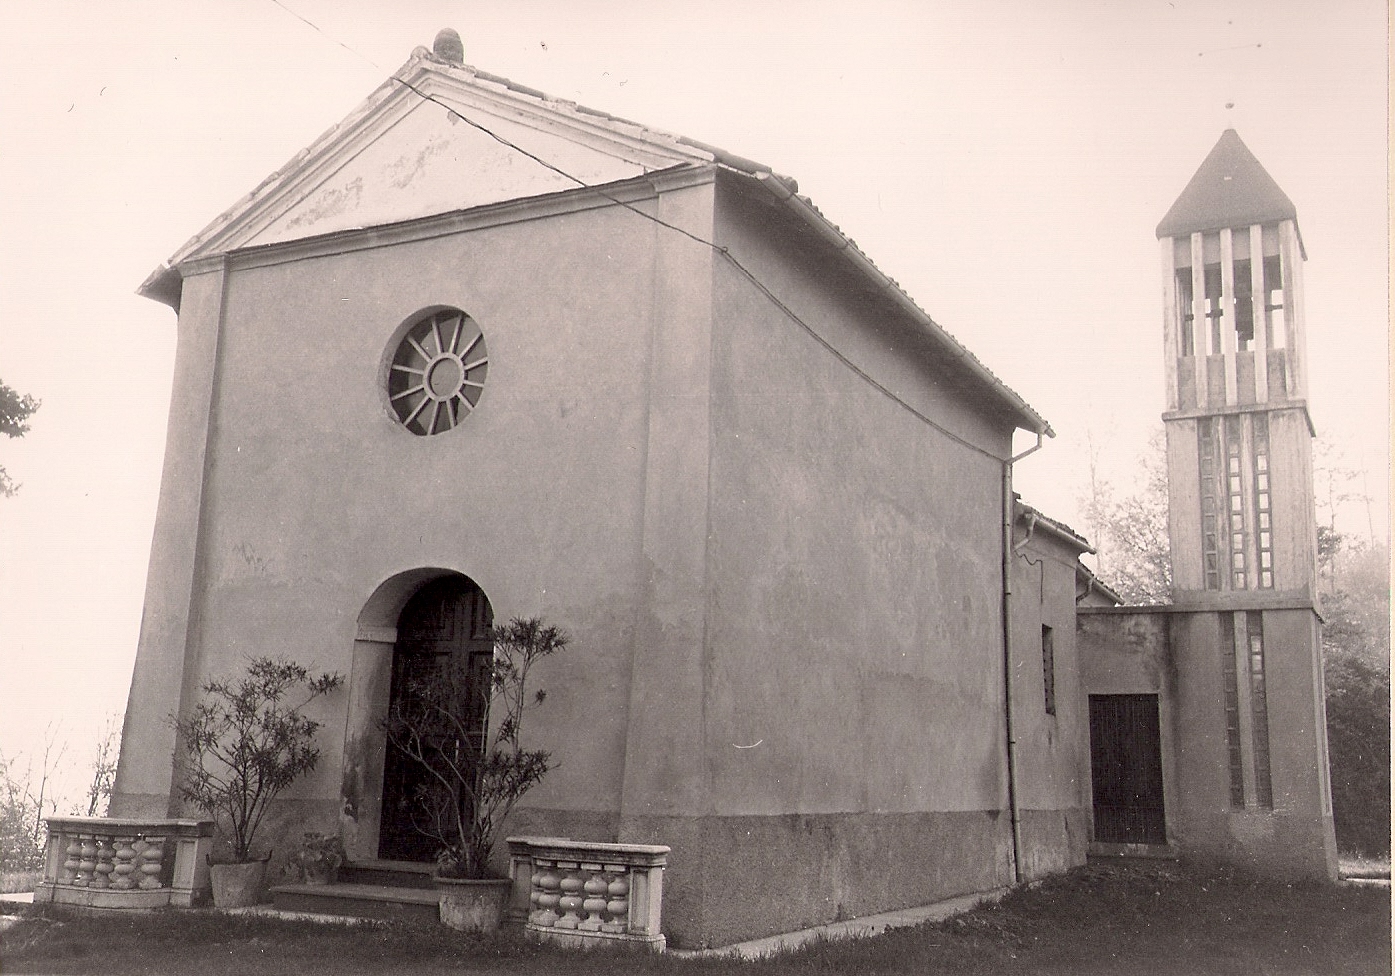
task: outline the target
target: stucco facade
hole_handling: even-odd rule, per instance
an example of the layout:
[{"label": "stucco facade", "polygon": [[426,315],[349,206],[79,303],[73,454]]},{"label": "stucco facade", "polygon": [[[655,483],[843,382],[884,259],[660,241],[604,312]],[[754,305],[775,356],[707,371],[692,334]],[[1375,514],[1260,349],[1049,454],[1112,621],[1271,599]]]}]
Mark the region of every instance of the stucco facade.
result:
[{"label": "stucco facade", "polygon": [[[548,699],[529,716],[528,745],[553,751],[558,765],[514,813],[513,832],[670,845],[664,928],[677,945],[714,945],[1001,886],[1082,860],[1084,736],[1073,631],[1075,543],[1036,539],[1012,553],[1012,432],[1049,433],[1045,423],[933,323],[783,180],[742,159],[549,102],[420,51],[400,73],[432,98],[414,102],[392,85],[193,241],[145,289],[177,307],[180,342],[164,483],[112,814],[161,816],[178,809],[174,735],[165,717],[191,708],[201,682],[266,652],[346,675],[346,688],[316,705],[322,760],[275,808],[267,841],[312,829],[339,831],[352,858],[377,858],[382,816],[386,713],[399,614],[422,585],[447,574],[469,577],[486,595],[495,620],[540,615],[569,632],[572,646],[534,672]],[[488,375],[476,406],[451,430],[423,437],[405,429],[388,390],[394,352],[421,314],[444,308],[467,312],[488,342]],[[529,171],[511,183],[497,144],[484,153],[450,112],[498,121],[516,141],[605,185],[597,190]],[[1042,625],[1057,633],[1058,713],[1040,715]],[[1006,706],[1009,685],[1029,743],[1010,770]],[[447,198],[446,163],[464,189]]]}]

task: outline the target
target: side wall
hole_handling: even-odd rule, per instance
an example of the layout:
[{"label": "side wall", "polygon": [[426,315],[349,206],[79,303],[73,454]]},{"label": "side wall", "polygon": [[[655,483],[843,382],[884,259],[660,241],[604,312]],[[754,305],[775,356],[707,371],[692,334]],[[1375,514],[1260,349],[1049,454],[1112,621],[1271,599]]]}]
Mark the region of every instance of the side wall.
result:
[{"label": "side wall", "polygon": [[217,385],[216,366],[221,327],[224,274],[221,264],[187,278],[178,323],[178,346],[161,486],[149,565],[137,659],[124,720],[117,774],[109,809],[112,817],[168,817],[175,811],[172,802],[175,735],[168,718],[197,687],[185,669],[190,634],[197,626],[193,584],[200,547],[200,519],[211,405]]},{"label": "side wall", "polygon": [[[822,263],[821,253],[785,215],[734,193],[718,192],[719,240],[773,293],[790,304],[836,355],[783,312],[740,271],[722,260],[715,262],[705,640],[700,677],[701,762],[708,789],[686,810],[650,825],[655,837],[676,837],[673,878],[679,881],[683,852],[695,849],[703,871],[699,889],[686,874],[670,891],[666,917],[678,940],[720,944],[1008,884],[1013,878],[1005,786],[1002,650],[1002,466],[1010,443],[1011,424],[992,422],[928,364],[930,351],[883,301],[864,294],[843,263]],[[856,374],[851,361],[934,422],[927,423]]]},{"label": "side wall", "polygon": [[[1029,881],[1085,862],[1090,835],[1090,796],[1088,718],[1076,632],[1076,561],[1080,550],[1039,528],[1029,534],[1027,524],[1019,519],[1013,565],[1011,605],[1013,729],[1016,746],[1016,793],[1021,823],[1023,875]],[[1047,663],[1044,647],[1049,627],[1054,709],[1049,712],[1046,693]]]}]

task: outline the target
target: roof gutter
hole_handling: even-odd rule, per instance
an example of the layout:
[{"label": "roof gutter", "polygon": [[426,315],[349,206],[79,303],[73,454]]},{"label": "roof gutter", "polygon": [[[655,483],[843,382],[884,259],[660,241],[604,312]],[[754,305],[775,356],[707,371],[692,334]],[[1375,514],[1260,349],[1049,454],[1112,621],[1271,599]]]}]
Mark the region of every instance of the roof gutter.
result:
[{"label": "roof gutter", "polygon": [[1019,426],[1039,436],[1056,436],[1047,421],[989,370],[961,343],[930,318],[895,281],[886,275],[841,231],[798,194],[797,187],[785,178],[769,172],[756,172],[754,178],[836,250],[842,253],[890,299],[917,322],[968,371],[996,392],[1021,422]]}]

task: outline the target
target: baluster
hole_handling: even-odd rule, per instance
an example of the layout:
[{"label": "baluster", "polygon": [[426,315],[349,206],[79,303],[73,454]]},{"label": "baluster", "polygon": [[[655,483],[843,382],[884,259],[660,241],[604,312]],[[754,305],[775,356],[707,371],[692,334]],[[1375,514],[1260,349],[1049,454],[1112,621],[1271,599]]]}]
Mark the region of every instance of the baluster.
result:
[{"label": "baluster", "polygon": [[158,889],[162,887],[160,875],[162,869],[163,847],[164,837],[152,836],[145,838],[146,845],[142,853],[139,871],[142,875],[137,886],[142,889]]},{"label": "baluster", "polygon": [[555,925],[559,917],[556,910],[560,900],[560,878],[556,871],[554,863],[537,861],[538,868],[533,875],[533,890],[530,900],[537,907],[530,917],[530,922],[539,926],[550,927]]},{"label": "baluster", "polygon": [[622,934],[628,932],[630,885],[625,865],[608,865],[610,879],[607,889],[608,900],[606,906],[607,919],[601,928],[605,933]]},{"label": "baluster", "polygon": [[97,847],[96,860],[91,887],[98,889],[106,889],[110,887],[110,875],[114,868],[113,860],[114,856],[114,850],[111,837],[99,835],[95,838]]},{"label": "baluster", "polygon": [[65,884],[74,884],[81,860],[82,843],[79,835],[74,834],[68,836],[68,842],[65,852],[66,858],[62,866],[59,881]]},{"label": "baluster", "polygon": [[88,887],[91,883],[96,863],[96,853],[97,849],[93,835],[81,833],[79,845],[79,860],[74,878],[72,882],[75,886]]},{"label": "baluster", "polygon": [[560,884],[562,894],[558,902],[563,914],[555,924],[555,928],[567,930],[576,930],[582,921],[578,913],[583,901],[580,893],[583,887],[583,880],[576,864],[564,865],[559,862],[558,867],[565,871]]},{"label": "baluster", "polygon": [[579,931],[598,932],[602,930],[607,902],[608,883],[603,874],[603,867],[599,864],[582,864],[581,869],[586,876],[583,887],[584,897],[581,908],[586,912],[586,916],[578,926]]},{"label": "baluster", "polygon": [[134,887],[134,881],[131,876],[135,869],[136,850],[132,846],[135,838],[128,836],[115,837],[113,858],[114,862],[111,873],[111,887],[120,890],[128,890]]}]

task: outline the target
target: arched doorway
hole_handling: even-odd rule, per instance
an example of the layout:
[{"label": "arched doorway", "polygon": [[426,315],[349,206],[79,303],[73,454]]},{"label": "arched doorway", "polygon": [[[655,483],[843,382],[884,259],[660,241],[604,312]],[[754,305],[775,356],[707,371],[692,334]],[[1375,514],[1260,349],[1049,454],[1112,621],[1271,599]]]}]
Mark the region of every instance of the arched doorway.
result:
[{"label": "arched doorway", "polygon": [[[437,748],[448,748],[472,757],[482,754],[487,718],[489,670],[494,648],[489,636],[493,612],[483,591],[468,577],[453,575],[430,581],[408,600],[399,617],[393,653],[389,706],[390,711],[411,694],[412,685],[447,655],[468,661],[472,675],[477,676],[480,702],[473,730],[463,740],[436,743]],[[378,857],[391,860],[432,861],[438,852],[438,842],[418,831],[420,793],[432,787],[419,765],[389,743],[385,753]]]}]

